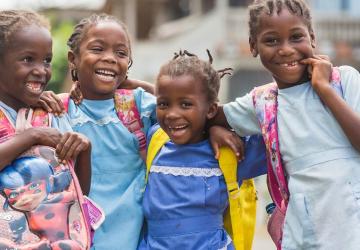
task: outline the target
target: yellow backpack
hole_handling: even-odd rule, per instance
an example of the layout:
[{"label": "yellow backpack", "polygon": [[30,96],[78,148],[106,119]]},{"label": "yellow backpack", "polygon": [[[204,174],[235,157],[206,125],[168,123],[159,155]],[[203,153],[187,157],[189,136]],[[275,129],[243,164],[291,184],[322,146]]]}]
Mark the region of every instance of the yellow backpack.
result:
[{"label": "yellow backpack", "polygon": [[[233,241],[236,250],[251,250],[254,235],[256,218],[256,192],[253,179],[243,180],[242,185],[239,187],[237,180],[237,168],[238,162],[235,155],[231,149],[223,147],[220,150],[219,164],[224,176],[229,196],[229,206],[224,215],[224,227],[231,237]],[[169,139],[168,135],[160,128],[153,134],[149,144],[146,161],[147,168],[146,175],[146,181],[153,160],[161,148]]]}]

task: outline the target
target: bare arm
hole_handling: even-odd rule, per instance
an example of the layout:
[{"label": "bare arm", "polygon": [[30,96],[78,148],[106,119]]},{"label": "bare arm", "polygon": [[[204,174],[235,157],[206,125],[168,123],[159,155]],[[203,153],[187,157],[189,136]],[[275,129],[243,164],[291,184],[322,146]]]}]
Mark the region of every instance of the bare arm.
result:
[{"label": "bare arm", "polygon": [[311,81],[314,89],[324,103],[330,110],[339,124],[343,130],[345,134],[355,149],[360,152],[360,115],[353,110],[344,100],[342,97],[340,97],[330,85],[331,63],[323,58],[318,56],[314,56],[314,58],[309,58],[304,60],[304,63],[308,64],[312,66],[312,77]]},{"label": "bare arm", "polygon": [[61,139],[60,143],[57,145],[56,150],[59,159],[65,161],[73,159],[76,159],[75,167],[75,171],[82,189],[83,193],[87,195],[89,193],[91,180],[91,144],[87,137],[79,133],[73,132],[66,132]]},{"label": "bare arm", "polygon": [[10,163],[22,153],[27,150],[34,145],[43,145],[48,146],[55,147],[60,140],[61,135],[56,129],[50,128],[29,128],[23,132],[14,136],[8,140],[0,144],[0,170]]},{"label": "bare arm", "polygon": [[120,84],[119,88],[130,89],[134,89],[138,87],[140,87],[144,89],[146,91],[152,94],[156,93],[155,92],[155,88],[154,85],[148,82],[134,79],[127,79],[121,84]]},{"label": "bare arm", "polygon": [[215,126],[215,125],[224,127],[229,129],[231,128],[225,116],[225,115],[222,104],[218,106],[217,114],[211,119],[207,121],[207,127],[210,128],[211,126]]},{"label": "bare arm", "polygon": [[90,146],[85,150],[80,153],[77,158],[75,167],[75,171],[82,189],[84,195],[88,195],[90,190],[91,182],[91,146]]}]

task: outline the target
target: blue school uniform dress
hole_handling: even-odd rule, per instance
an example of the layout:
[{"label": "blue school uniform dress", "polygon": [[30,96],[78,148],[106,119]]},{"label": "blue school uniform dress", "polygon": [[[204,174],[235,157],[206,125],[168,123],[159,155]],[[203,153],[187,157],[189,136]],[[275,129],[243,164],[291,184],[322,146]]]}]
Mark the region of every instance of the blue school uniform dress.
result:
[{"label": "blue school uniform dress", "polygon": [[[87,136],[90,140],[92,144],[92,174],[91,187],[89,195],[93,200],[103,208],[106,217],[104,222],[99,229],[96,230],[92,249],[99,250],[133,250],[137,248],[143,220],[143,213],[141,207],[142,197],[145,183],[144,179],[145,169],[145,165],[139,154],[139,146],[137,138],[121,123],[116,113],[113,99],[103,100],[90,100],[84,99],[80,105],[76,106],[72,100],[69,101],[69,107],[68,112],[71,124],[74,130]],[[145,133],[155,120],[155,97],[139,88],[134,91],[135,100],[144,126]]]},{"label": "blue school uniform dress", "polygon": [[[147,225],[147,229],[143,239],[138,249],[143,250],[147,249],[158,250],[203,250],[234,249],[231,239],[223,227],[223,214],[228,205],[228,198],[226,186],[223,176],[208,140],[205,140],[195,144],[177,145],[169,141],[161,149],[155,158],[151,167],[143,201],[143,208]],[[251,138],[246,145],[247,154],[244,162],[239,165],[238,178],[243,179],[266,173],[265,149],[262,138],[259,136]]]},{"label": "blue school uniform dress", "polygon": [[[305,249],[310,250],[356,250],[360,249],[360,154],[351,144],[337,121],[327,106],[325,106],[313,88],[310,81],[302,84],[287,88],[278,90],[278,127],[280,151],[287,176],[290,195],[283,232],[282,249],[287,250]],[[251,93],[243,97],[237,98],[234,102],[224,105],[224,111],[229,124],[241,135],[251,134],[260,132],[259,124],[255,114]],[[360,113],[360,73],[350,66],[343,66],[339,68],[341,76],[341,89],[339,85],[333,86],[341,97],[355,112]]]}]

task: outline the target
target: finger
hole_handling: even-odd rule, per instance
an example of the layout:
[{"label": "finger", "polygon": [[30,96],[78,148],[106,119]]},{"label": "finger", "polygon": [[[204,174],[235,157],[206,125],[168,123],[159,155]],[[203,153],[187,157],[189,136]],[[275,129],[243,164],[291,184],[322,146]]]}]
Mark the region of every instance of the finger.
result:
[{"label": "finger", "polygon": [[245,145],[243,141],[241,139],[241,142],[239,148],[240,153],[239,158],[242,160],[246,159],[245,158]]},{"label": "finger", "polygon": [[43,109],[49,113],[53,113],[53,111],[49,105],[48,106],[47,102],[42,99],[41,98],[38,102],[38,103]]},{"label": "finger", "polygon": [[218,143],[214,143],[216,142],[212,143],[211,144],[211,145],[215,155],[215,159],[219,159],[219,147]]},{"label": "finger", "polygon": [[60,99],[58,95],[56,95],[53,91],[51,94],[54,99],[56,102],[56,107],[59,113],[63,113],[65,112],[65,108],[63,103],[61,99]]},{"label": "finger", "polygon": [[228,145],[231,149],[236,155],[239,161],[244,159],[244,156],[243,151],[244,151],[243,147],[243,143],[241,139],[234,133],[233,134],[233,139],[232,137],[231,141],[227,142]]},{"label": "finger", "polygon": [[317,55],[317,57],[323,60],[329,61],[330,63],[330,57],[327,55]]},{"label": "finger", "polygon": [[81,140],[73,140],[67,151],[65,152],[64,156],[64,160],[71,160],[75,158],[78,154],[81,151],[79,151],[81,148]]},{"label": "finger", "polygon": [[68,149],[72,143],[71,140],[71,134],[69,133],[64,133],[61,138],[59,143],[57,144],[56,149],[56,153],[58,157],[60,160],[64,160],[65,155]]},{"label": "finger", "polygon": [[312,65],[319,61],[320,60],[314,57],[311,58],[302,59],[300,62],[300,63],[308,65]]}]

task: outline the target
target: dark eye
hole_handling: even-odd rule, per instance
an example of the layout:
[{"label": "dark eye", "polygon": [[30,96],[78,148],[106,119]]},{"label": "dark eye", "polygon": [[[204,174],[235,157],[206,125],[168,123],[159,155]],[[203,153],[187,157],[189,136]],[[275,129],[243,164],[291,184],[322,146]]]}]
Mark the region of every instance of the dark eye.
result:
[{"label": "dark eye", "polygon": [[127,57],[128,55],[127,51],[123,50],[120,50],[116,51],[116,54],[121,57]]},{"label": "dark eye", "polygon": [[192,103],[190,102],[182,102],[181,105],[182,108],[190,108],[192,105]]},{"label": "dark eye", "polygon": [[91,51],[95,53],[99,53],[99,52],[103,51],[103,48],[99,46],[95,46],[89,49],[91,50]]},{"label": "dark eye", "polygon": [[291,40],[294,41],[298,41],[302,40],[302,39],[304,36],[304,34],[300,33],[295,33],[297,34],[294,34],[291,36]]},{"label": "dark eye", "polygon": [[163,109],[167,108],[168,104],[167,103],[163,101],[159,101],[158,103],[157,101],[157,108],[162,109]]},{"label": "dark eye", "polygon": [[31,56],[27,56],[23,58],[22,61],[26,63],[30,63],[33,62],[33,58]]},{"label": "dark eye", "polygon": [[269,37],[264,40],[266,42],[264,43],[270,46],[273,46],[279,43],[279,39],[278,39],[274,37]]},{"label": "dark eye", "polygon": [[46,59],[45,57],[44,63],[46,66],[50,66],[52,61],[52,57],[47,57]]}]

